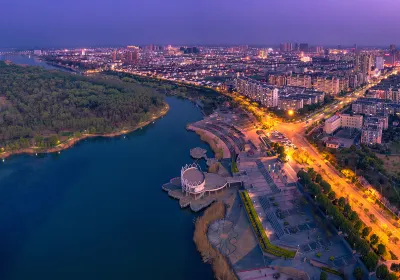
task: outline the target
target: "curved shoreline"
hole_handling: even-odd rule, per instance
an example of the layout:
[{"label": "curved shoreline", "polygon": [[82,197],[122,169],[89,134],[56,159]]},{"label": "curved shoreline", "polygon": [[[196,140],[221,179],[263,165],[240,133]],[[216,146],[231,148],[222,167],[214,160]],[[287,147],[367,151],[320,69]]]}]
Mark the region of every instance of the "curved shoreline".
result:
[{"label": "curved shoreline", "polygon": [[32,147],[21,149],[16,151],[0,153],[0,159],[4,160],[5,159],[13,155],[30,154],[30,155],[40,153],[53,153],[68,149],[80,141],[88,138],[99,137],[104,137],[109,138],[119,136],[125,134],[130,133],[140,128],[142,128],[148,125],[154,121],[166,115],[170,108],[169,104],[165,101],[165,105],[162,110],[155,114],[153,118],[147,121],[140,123],[132,128],[106,134],[82,134],[82,136],[78,138],[73,138],[69,139],[55,147],[49,148],[44,148],[46,149],[40,148]]},{"label": "curved shoreline", "polygon": [[210,224],[218,220],[225,219],[226,211],[225,206],[223,202],[219,201],[220,202],[215,202],[205,210],[202,216],[197,218],[195,223],[195,227],[193,239],[197,249],[201,256],[204,262],[210,264],[214,273],[215,279],[238,280],[231,266],[224,255],[216,248],[211,244],[208,238],[207,234]]}]

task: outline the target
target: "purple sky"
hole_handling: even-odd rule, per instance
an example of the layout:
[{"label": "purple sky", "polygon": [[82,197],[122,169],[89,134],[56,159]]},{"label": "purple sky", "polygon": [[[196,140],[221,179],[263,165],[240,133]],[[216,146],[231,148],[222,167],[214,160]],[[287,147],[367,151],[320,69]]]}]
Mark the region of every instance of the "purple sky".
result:
[{"label": "purple sky", "polygon": [[90,46],[95,45],[150,44],[275,44],[286,41],[307,42],[311,44],[348,45],[356,43],[360,45],[387,45],[391,43],[400,44],[400,0],[67,0],[1,0],[0,11],[0,47]]}]

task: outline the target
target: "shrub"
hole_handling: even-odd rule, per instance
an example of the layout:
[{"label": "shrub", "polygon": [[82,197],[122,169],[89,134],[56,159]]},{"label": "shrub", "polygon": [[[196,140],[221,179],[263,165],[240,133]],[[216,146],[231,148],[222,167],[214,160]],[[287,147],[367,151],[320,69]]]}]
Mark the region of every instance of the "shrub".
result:
[{"label": "shrub", "polygon": [[320,280],[327,280],[328,278],[328,276],[326,272],[322,271],[320,275]]},{"label": "shrub", "polygon": [[356,280],[362,280],[363,278],[363,274],[364,276],[363,269],[362,271],[361,267],[356,267],[353,272],[353,276],[354,276]]}]

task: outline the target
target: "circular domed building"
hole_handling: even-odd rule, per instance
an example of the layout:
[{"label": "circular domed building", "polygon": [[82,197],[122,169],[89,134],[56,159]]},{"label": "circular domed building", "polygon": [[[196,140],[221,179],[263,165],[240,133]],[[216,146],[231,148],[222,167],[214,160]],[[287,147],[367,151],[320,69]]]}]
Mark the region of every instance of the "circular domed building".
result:
[{"label": "circular domed building", "polygon": [[180,182],[183,193],[187,196],[189,196],[195,200],[202,198],[204,195],[208,195],[217,193],[228,187],[237,185],[241,186],[242,182],[240,178],[226,177],[228,178],[223,177],[218,174],[205,172],[201,171],[201,169],[196,163],[192,163],[181,168],[181,173]]},{"label": "circular domed building", "polygon": [[205,175],[197,164],[194,163],[189,165],[185,165],[181,170],[181,181],[182,191],[186,193],[188,195],[192,196],[196,199],[201,197],[204,193],[205,189]]}]

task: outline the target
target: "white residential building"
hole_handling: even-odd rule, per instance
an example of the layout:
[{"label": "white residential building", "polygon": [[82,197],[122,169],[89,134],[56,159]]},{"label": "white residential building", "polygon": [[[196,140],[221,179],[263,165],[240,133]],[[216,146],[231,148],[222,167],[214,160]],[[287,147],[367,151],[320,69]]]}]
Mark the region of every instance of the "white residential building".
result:
[{"label": "white residential building", "polygon": [[347,128],[354,128],[360,130],[362,129],[363,123],[363,116],[361,115],[357,115],[341,114],[339,115],[335,115],[325,121],[324,130],[325,133],[330,134],[334,133],[336,130],[342,127]]},{"label": "white residential building", "polygon": [[341,127],[348,128],[353,128],[361,130],[363,125],[363,116],[361,115],[354,115],[346,114],[342,114],[340,115],[341,123]]},{"label": "white residential building", "polygon": [[324,130],[325,133],[330,134],[331,134],[341,127],[341,123],[340,116],[338,115],[334,115],[325,121]]},{"label": "white residential building", "polygon": [[385,69],[384,68],[384,58],[380,56],[377,56],[375,60],[375,65],[376,69],[381,70]]},{"label": "white residential building", "polygon": [[249,98],[254,101],[260,102],[262,106],[269,107],[276,107],[278,104],[278,89],[259,82],[255,80],[248,78],[240,77],[235,80],[235,86],[237,91],[241,94]]}]

